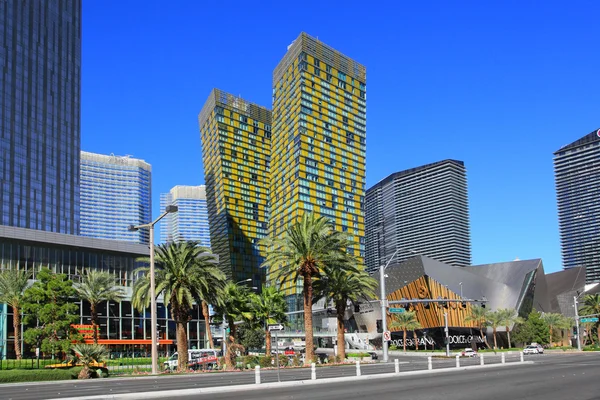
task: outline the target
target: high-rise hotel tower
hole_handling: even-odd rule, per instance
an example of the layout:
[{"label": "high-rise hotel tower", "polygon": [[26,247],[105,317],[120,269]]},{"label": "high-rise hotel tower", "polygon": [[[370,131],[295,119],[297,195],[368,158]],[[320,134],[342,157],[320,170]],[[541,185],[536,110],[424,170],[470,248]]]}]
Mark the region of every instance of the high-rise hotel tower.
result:
[{"label": "high-rise hotel tower", "polygon": [[600,128],[569,144],[564,146],[554,153],[554,164],[562,258],[564,268],[584,267],[586,272],[586,284],[600,283],[600,204],[598,197],[600,190]]},{"label": "high-rise hotel tower", "polygon": [[[366,127],[366,68],[360,64],[305,33],[301,33],[288,48],[287,52],[273,72],[273,128],[271,174],[271,207],[270,234],[275,237],[279,236],[306,211],[330,218],[336,230],[348,232],[352,236],[354,244],[348,251],[359,257],[364,258],[364,215]],[[288,290],[288,294],[299,293],[301,285],[295,290]]]},{"label": "high-rise hotel tower", "polygon": [[234,281],[252,279],[253,286],[259,286],[264,280],[264,274],[260,268],[263,261],[264,253],[260,240],[268,235],[269,169],[271,157],[271,111],[267,109],[215,88],[210,94],[199,115],[206,189],[206,196],[210,229],[211,248],[213,252],[219,255],[220,268]]},{"label": "high-rise hotel tower", "polygon": [[188,241],[198,241],[202,247],[210,247],[210,235],[207,210],[205,185],[193,186],[176,185],[167,193],[161,193],[160,200],[161,209],[163,210],[170,205],[174,205],[178,207],[177,213],[168,213],[161,221],[161,242],[166,243]]},{"label": "high-rise hotel tower", "polygon": [[81,54],[81,0],[70,0],[16,1],[0,1],[0,225],[69,234],[79,234],[80,108]]}]

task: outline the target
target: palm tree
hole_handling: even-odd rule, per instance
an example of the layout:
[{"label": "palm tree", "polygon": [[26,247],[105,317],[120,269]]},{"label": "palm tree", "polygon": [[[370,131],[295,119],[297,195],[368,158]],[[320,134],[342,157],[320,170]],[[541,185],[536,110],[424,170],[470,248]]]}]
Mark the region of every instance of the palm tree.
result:
[{"label": "palm tree", "polygon": [[109,351],[103,345],[78,343],[72,346],[72,350],[75,354],[74,360],[78,363],[83,364],[83,368],[79,374],[77,379],[90,379],[92,371],[90,370],[90,365],[96,362],[101,362],[109,357]]},{"label": "palm tree", "polygon": [[504,324],[506,329],[508,344],[508,348],[511,348],[511,339],[510,334],[511,330],[510,329],[511,325],[517,324],[521,324],[525,322],[523,318],[518,315],[517,311],[513,308],[507,308],[505,309],[501,309],[497,311],[502,314],[502,324]]},{"label": "palm tree", "polygon": [[403,351],[406,352],[406,336],[407,330],[413,330],[417,329],[421,327],[416,317],[416,313],[413,311],[409,312],[405,312],[401,313],[395,315],[390,325],[389,330],[403,330]]},{"label": "palm tree", "polygon": [[220,292],[220,303],[215,307],[218,313],[225,316],[229,329],[229,334],[227,340],[227,347],[225,357],[227,369],[234,368],[235,356],[237,351],[244,351],[243,346],[237,344],[237,332],[235,322],[242,321],[250,322],[254,319],[250,304],[250,293],[247,287],[241,286],[229,281]]},{"label": "palm tree", "polygon": [[487,344],[487,341],[483,333],[483,327],[487,326],[488,320],[488,316],[489,310],[481,306],[473,305],[471,308],[471,313],[465,317],[465,322],[470,323],[475,323],[479,330],[481,339]]},{"label": "palm tree", "polygon": [[196,302],[200,304],[205,323],[205,327],[207,347],[212,349],[214,346],[212,334],[210,327],[210,321],[209,304],[210,304],[216,307],[220,304],[221,300],[220,296],[221,290],[224,286],[226,281],[226,276],[218,267],[218,266],[204,257],[203,257],[197,261],[201,265],[204,272],[203,275],[206,282],[199,287],[198,298],[196,298]]},{"label": "palm tree", "polygon": [[28,287],[28,280],[31,276],[31,273],[21,270],[6,270],[1,272],[0,273],[0,303],[7,303],[13,310],[13,325],[15,338],[14,343],[14,349],[18,360],[22,359],[21,348],[21,341],[20,337],[21,327],[21,305],[23,301],[25,289]]},{"label": "palm tree", "polygon": [[[591,295],[585,295],[583,300],[583,305],[579,311],[580,316],[592,315],[596,315],[600,314],[600,294],[595,294]],[[595,323],[597,331],[598,336],[598,340],[600,343],[600,321]],[[589,332],[591,333],[591,329]]]},{"label": "palm tree", "polygon": [[267,356],[271,356],[271,335],[268,329],[268,324],[283,323],[286,321],[287,304],[285,300],[283,292],[279,291],[276,287],[272,286],[266,287],[264,285],[259,296],[255,294],[250,296],[250,303],[251,311],[254,316],[254,320],[255,324],[261,324],[265,330],[265,347]]},{"label": "palm tree", "polygon": [[[156,297],[163,295],[165,305],[170,307],[170,312],[176,324],[176,332],[178,359],[178,371],[185,371],[188,363],[188,343],[186,326],[190,318],[189,315],[195,299],[199,299],[201,294],[211,290],[211,280],[206,277],[212,273],[211,261],[213,260],[209,249],[199,246],[198,242],[188,241],[190,242],[170,243],[157,246],[155,260],[156,264],[155,273]],[[132,305],[141,311],[149,306],[151,301],[149,294],[150,283],[149,266],[136,269],[135,273],[138,277],[133,288]]]},{"label": "palm tree", "polygon": [[314,301],[325,297],[327,306],[328,300],[332,300],[336,311],[337,323],[337,346],[339,361],[345,360],[345,339],[344,318],[346,309],[349,301],[355,303],[361,298],[367,299],[376,297],[374,291],[378,284],[367,272],[356,270],[356,260],[352,257],[348,256],[343,264],[334,264],[326,265],[320,278],[316,279],[314,283]]},{"label": "palm tree", "polygon": [[569,346],[571,343],[571,333],[574,322],[575,321],[571,318],[561,315],[561,319],[560,323],[557,327],[561,329],[562,330],[561,335],[561,346],[564,346],[564,332],[566,329],[568,340]]},{"label": "palm tree", "polygon": [[98,317],[97,310],[98,306],[101,302],[110,301],[120,302],[124,298],[125,294],[123,290],[115,285],[115,279],[113,275],[107,272],[100,271],[88,270],[81,283],[76,285],[75,288],[80,299],[90,303],[92,324],[93,328],[93,340],[94,344],[98,344]]},{"label": "palm tree", "polygon": [[543,316],[543,320],[545,321],[549,328],[549,345],[553,347],[553,329],[559,327],[563,322],[563,317],[561,314],[555,313],[545,313]]},{"label": "palm tree", "polygon": [[502,325],[504,322],[504,317],[503,313],[499,310],[494,312],[490,312],[487,314],[487,318],[489,326],[491,326],[493,330],[494,348],[495,349],[497,349],[497,327]]},{"label": "palm tree", "polygon": [[323,217],[317,217],[312,213],[307,213],[302,215],[300,220],[287,228],[282,237],[265,239],[267,250],[266,259],[262,266],[268,267],[270,272],[276,281],[283,286],[290,281],[296,282],[301,278],[303,283],[303,299],[306,354],[305,361],[306,365],[312,363],[314,358],[314,349],[312,313],[313,295],[313,280],[321,275],[325,266],[335,264],[345,257],[346,248],[352,243],[346,233],[334,231],[330,221]]}]

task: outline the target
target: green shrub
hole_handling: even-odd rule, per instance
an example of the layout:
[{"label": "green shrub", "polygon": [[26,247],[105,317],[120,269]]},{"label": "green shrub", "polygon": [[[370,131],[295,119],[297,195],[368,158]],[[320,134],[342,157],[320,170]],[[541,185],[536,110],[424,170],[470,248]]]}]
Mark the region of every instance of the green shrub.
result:
[{"label": "green shrub", "polygon": [[291,365],[297,367],[302,366],[302,360],[300,356],[301,355],[295,355],[291,360]]},{"label": "green shrub", "polygon": [[398,346],[394,345],[390,345],[389,348],[389,350],[398,350]]},{"label": "green shrub", "polygon": [[334,355],[328,355],[327,359],[327,363],[332,364],[338,362],[338,357]]},{"label": "green shrub", "polygon": [[271,367],[273,366],[272,361],[272,357],[270,356],[262,356],[264,357],[259,357],[259,364],[261,368],[266,368]]},{"label": "green shrub", "polygon": [[73,367],[75,368],[63,369],[16,370],[6,370],[0,371],[0,383],[27,382],[65,380],[76,379],[83,367]]},{"label": "green shrub", "polygon": [[350,353],[346,354],[346,357],[361,358],[365,357],[369,357],[372,356],[368,353]]}]

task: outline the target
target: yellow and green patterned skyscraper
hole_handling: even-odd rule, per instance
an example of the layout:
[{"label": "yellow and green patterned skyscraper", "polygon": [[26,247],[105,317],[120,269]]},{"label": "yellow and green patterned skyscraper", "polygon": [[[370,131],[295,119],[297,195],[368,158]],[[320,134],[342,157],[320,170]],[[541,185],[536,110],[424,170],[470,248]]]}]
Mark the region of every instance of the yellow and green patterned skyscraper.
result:
[{"label": "yellow and green patterned skyscraper", "polygon": [[[366,121],[366,68],[360,64],[305,33],[301,34],[289,47],[287,52],[273,73],[273,127],[271,175],[271,219],[269,225],[270,234],[277,237],[303,213],[311,211],[331,219],[336,229],[353,235],[354,245],[347,250],[364,260],[364,220]],[[296,288],[288,288],[288,294],[298,293],[302,290],[300,282]]]},{"label": "yellow and green patterned skyscraper", "polygon": [[268,235],[269,205],[269,169],[271,150],[271,110],[214,88],[199,115],[207,201],[212,251],[219,255],[219,264],[223,271],[235,282],[252,278],[252,285],[259,287],[264,280],[264,272],[259,268],[263,261],[264,252],[259,241]]}]

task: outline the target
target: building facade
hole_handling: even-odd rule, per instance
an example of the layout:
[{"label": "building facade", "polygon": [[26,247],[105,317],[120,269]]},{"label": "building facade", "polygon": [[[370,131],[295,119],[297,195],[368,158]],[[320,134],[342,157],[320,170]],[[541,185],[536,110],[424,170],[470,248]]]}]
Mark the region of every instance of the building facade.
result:
[{"label": "building facade", "polygon": [[81,151],[80,188],[81,197],[80,206],[80,213],[81,221],[80,234],[84,236],[102,239],[120,240],[138,243],[149,243],[149,233],[147,229],[142,229],[135,231],[128,231],[130,224],[134,226],[151,222],[151,166],[144,161],[126,156],[103,155]]},{"label": "building facade", "polygon": [[[122,302],[104,302],[99,305],[99,343],[107,345],[112,352],[122,352],[128,354],[149,354],[151,342],[151,317],[149,308],[142,311],[133,308],[131,304],[132,289],[135,278],[134,270],[144,265],[137,261],[140,257],[148,257],[148,246],[139,244],[36,231],[28,229],[0,226],[0,270],[15,269],[30,271],[34,280],[40,268],[48,268],[54,272],[64,274],[74,282],[79,282],[86,270],[91,269],[109,272],[115,276],[115,285],[120,287],[125,291],[126,297]],[[161,353],[175,350],[175,324],[171,317],[170,312],[159,295],[157,307],[159,348]],[[12,308],[0,303],[0,359],[14,359],[14,330],[12,324]],[[188,323],[189,347],[205,348],[205,326],[201,311],[196,305],[191,312],[191,319]],[[79,325],[90,327],[91,323],[90,303],[72,299],[79,307]],[[34,346],[22,343],[24,358],[34,358]]]},{"label": "building facade", "polygon": [[558,212],[563,268],[584,267],[586,271],[586,283],[600,283],[600,201],[597,196],[600,191],[600,128],[588,134],[576,141],[563,147],[554,153],[554,165]]},{"label": "building facade", "polygon": [[195,241],[200,242],[201,246],[210,247],[210,235],[208,219],[208,212],[206,200],[206,191],[204,185],[194,186],[183,186],[179,185],[174,187],[167,193],[162,193],[160,198],[162,211],[169,205],[174,205],[178,207],[178,213],[168,213],[161,221],[161,242],[165,243],[187,241]]},{"label": "building facade", "polygon": [[267,236],[270,194],[269,190],[271,154],[271,111],[267,109],[215,88],[210,94],[199,115],[209,222],[212,252],[218,254],[222,270],[234,281],[252,279],[253,285],[259,287],[264,280],[264,274],[260,267],[264,259],[264,248],[260,240]]},{"label": "building facade", "polygon": [[[276,237],[280,235],[305,212],[311,212],[330,219],[336,230],[351,234],[354,244],[347,250],[362,260],[364,256],[364,217],[363,206],[365,189],[366,111],[366,68],[360,64],[305,33],[301,33],[288,48],[287,52],[275,69],[273,75],[273,129],[271,173],[271,219],[269,225],[270,234]],[[288,287],[287,294],[298,294],[301,290],[301,281],[298,287]],[[290,310],[294,310],[297,306],[290,302]]]},{"label": "building facade", "polygon": [[399,261],[412,257],[415,252],[454,266],[467,266],[471,264],[471,252],[466,172],[463,161],[449,160],[438,162],[395,173],[387,177],[366,191],[366,264],[368,272],[373,272],[387,263],[398,249],[393,261]]},{"label": "building facade", "polygon": [[1,68],[0,95],[0,224],[10,226],[73,234],[79,234],[80,95],[81,31],[81,0],[49,0],[45,1],[0,1],[0,64]]}]

